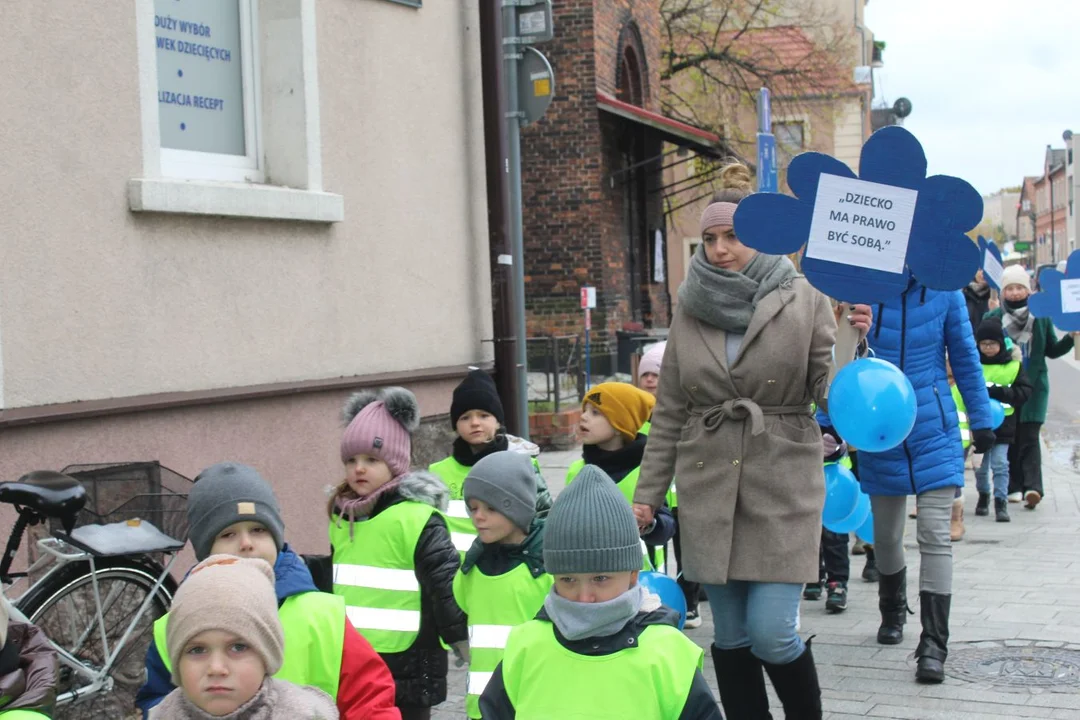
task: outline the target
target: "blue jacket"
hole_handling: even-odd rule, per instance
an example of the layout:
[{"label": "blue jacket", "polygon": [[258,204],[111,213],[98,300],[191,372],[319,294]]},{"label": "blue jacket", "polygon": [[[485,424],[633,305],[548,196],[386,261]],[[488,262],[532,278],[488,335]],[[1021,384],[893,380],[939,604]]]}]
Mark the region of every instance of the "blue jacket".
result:
[{"label": "blue jacket", "polygon": [[[877,357],[892,363],[902,370],[911,382],[916,392],[917,418],[912,432],[901,446],[881,453],[859,451],[859,478],[863,492],[872,495],[910,495],[950,486],[962,486],[964,481],[964,457],[957,410],[952,398],[946,367],[946,351],[957,386],[966,405],[971,430],[991,429],[989,400],[963,292],[931,290],[912,280],[903,295],[875,307],[874,325],[868,337],[869,346]],[[819,411],[818,421],[824,426],[832,426],[827,415]]]},{"label": "blue jacket", "polygon": [[[317,591],[310,572],[302,560],[286,543],[279,553],[273,569],[275,576],[275,587],[279,606],[290,596]],[[171,682],[171,676],[157,650],[156,645],[152,639],[146,655],[147,680],[137,693],[135,704],[143,713],[144,720],[148,717],[150,709],[159,704],[175,687]]]}]

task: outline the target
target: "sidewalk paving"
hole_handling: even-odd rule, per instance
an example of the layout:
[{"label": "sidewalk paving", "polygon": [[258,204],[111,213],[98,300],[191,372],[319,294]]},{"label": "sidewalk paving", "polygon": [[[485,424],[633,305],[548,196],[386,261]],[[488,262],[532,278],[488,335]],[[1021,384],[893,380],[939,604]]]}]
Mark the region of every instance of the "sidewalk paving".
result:
[{"label": "sidewalk paving", "polygon": [[[1010,504],[1011,524],[995,523],[993,517],[974,517],[974,478],[969,470],[965,497],[967,536],[954,546],[954,585],[948,677],[943,685],[915,684],[913,654],[920,631],[918,614],[909,617],[903,645],[882,647],[874,641],[878,623],[876,585],[861,581],[863,557],[853,556],[848,611],[837,615],[826,614],[823,601],[803,603],[801,623],[802,637],[816,636],[813,643],[823,694],[826,720],[848,720],[867,717],[918,720],[999,720],[1005,718],[1080,719],[1080,476],[1071,466],[1072,447],[1052,447],[1044,454],[1046,498],[1035,513]],[[464,670],[451,668],[449,699],[431,715],[437,720],[461,720],[464,716]],[[540,461],[553,494],[562,489],[567,466],[581,454],[577,451],[543,453]],[[918,613],[918,556],[914,521],[909,521],[905,538],[909,572],[909,602]],[[687,634],[706,650],[705,675],[715,692],[715,679],[709,654],[712,626],[707,604],[702,604],[704,626]],[[784,716],[774,695],[773,714],[778,720]]]}]

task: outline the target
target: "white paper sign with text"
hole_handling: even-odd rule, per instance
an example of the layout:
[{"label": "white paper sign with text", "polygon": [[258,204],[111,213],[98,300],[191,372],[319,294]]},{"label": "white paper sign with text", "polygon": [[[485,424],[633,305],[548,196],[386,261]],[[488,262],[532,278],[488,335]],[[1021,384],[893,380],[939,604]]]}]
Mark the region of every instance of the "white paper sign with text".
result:
[{"label": "white paper sign with text", "polygon": [[1062,309],[1063,313],[1073,313],[1080,312],[1080,279],[1063,279],[1060,285],[1062,301]]},{"label": "white paper sign with text", "polygon": [[805,257],[898,274],[903,272],[910,233],[918,193],[914,190],[822,173],[819,180],[814,210]]},{"label": "white paper sign with text", "polygon": [[1002,288],[1003,266],[991,252],[987,249],[984,253],[984,261],[983,268],[984,272],[997,287]]}]

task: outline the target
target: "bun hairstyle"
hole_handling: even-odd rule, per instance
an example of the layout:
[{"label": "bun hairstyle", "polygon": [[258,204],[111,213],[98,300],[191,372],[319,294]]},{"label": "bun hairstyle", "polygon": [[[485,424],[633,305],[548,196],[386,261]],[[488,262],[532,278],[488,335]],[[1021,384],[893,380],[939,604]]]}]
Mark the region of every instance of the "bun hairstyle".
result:
[{"label": "bun hairstyle", "polygon": [[711,203],[726,202],[737,204],[743,199],[753,193],[753,175],[747,166],[737,161],[732,161],[722,167],[719,173],[721,189],[712,196]]}]

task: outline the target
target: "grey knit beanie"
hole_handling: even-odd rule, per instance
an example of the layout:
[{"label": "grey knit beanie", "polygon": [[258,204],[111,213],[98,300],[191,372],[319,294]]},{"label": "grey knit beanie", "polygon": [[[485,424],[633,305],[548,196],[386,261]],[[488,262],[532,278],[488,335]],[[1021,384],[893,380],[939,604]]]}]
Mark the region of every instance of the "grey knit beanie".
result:
[{"label": "grey knit beanie", "polygon": [[479,460],[469,471],[464,482],[463,497],[467,503],[471,499],[480,500],[508,518],[519,528],[527,532],[535,515],[537,484],[534,467],[530,456],[510,451],[503,451],[493,453]]},{"label": "grey knit beanie", "polygon": [[543,556],[546,571],[551,574],[617,572],[641,570],[643,557],[637,523],[631,507],[610,477],[598,467],[587,464],[576,477],[558,496],[546,520]]},{"label": "grey knit beanie", "polygon": [[254,468],[243,464],[224,462],[209,467],[199,474],[188,495],[187,514],[190,528],[189,536],[197,559],[201,561],[209,556],[215,539],[222,530],[235,523],[246,521],[260,522],[271,534],[279,553],[284,544],[284,527],[278,503],[270,486]]}]

